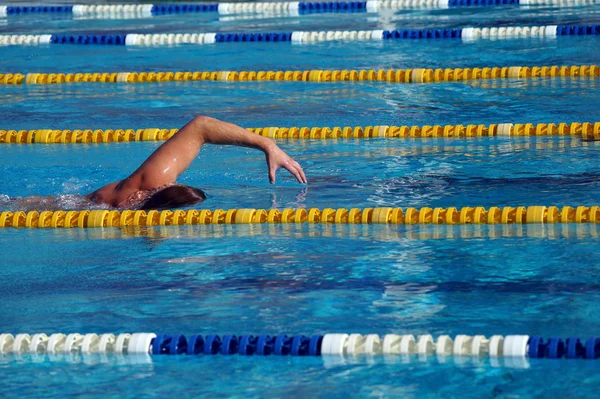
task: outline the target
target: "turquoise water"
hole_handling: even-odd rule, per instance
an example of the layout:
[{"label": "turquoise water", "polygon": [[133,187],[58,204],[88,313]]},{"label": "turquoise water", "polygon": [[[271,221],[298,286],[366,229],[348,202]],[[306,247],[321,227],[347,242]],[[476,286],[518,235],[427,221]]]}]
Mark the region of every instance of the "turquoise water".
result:
[{"label": "turquoise water", "polygon": [[[135,229],[41,230],[0,230],[0,332],[52,332],[263,333],[309,334],[338,332],[434,334],[521,334],[585,338],[600,333],[598,268],[600,227],[589,225],[513,226],[205,226]],[[413,85],[374,83],[246,83],[190,82],[137,85],[84,84],[0,87],[0,129],[178,127],[201,113],[249,127],[598,121],[600,93],[598,79],[538,79]],[[600,186],[600,144],[560,138],[284,141],[279,144],[304,166],[310,184],[303,186],[281,171],[277,185],[269,186],[263,154],[245,149],[207,146],[180,181],[207,190],[206,208],[433,206],[597,205]],[[193,357],[39,359],[0,357],[0,397],[138,396],[339,397],[592,397],[600,385],[597,361],[535,360],[520,362],[461,359],[372,359]],[[508,65],[598,64],[599,37],[562,37],[555,40],[455,41],[404,41],[380,43],[326,43],[304,46],[265,43],[149,48],[54,46],[1,48],[0,72],[348,68],[468,67]],[[0,33],[77,32],[254,31],[385,28],[386,24],[401,27],[491,26],[495,24],[598,23],[600,6],[413,11],[384,15],[325,15],[220,21],[217,15],[165,16],[136,20],[73,20],[69,17],[13,17],[0,23]],[[126,143],[103,145],[48,146],[0,145],[0,196],[84,194],[132,172],[159,143]]]}]

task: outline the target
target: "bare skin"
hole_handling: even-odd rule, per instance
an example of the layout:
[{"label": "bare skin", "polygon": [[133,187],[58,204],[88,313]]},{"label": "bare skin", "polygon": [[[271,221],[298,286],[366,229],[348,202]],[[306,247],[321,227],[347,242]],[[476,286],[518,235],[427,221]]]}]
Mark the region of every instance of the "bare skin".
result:
[{"label": "bare skin", "polygon": [[300,165],[279,148],[272,140],[252,133],[236,125],[220,121],[211,117],[200,116],[195,118],[185,126],[150,155],[143,164],[126,179],[109,184],[86,196],[92,201],[98,204],[105,204],[117,208],[122,206],[132,194],[142,191],[150,191],[166,185],[175,183],[177,178],[186,170],[197,156],[204,144],[234,145],[258,149],[265,153],[270,183],[275,183],[276,171],[280,168],[284,168],[291,172],[300,183],[307,183],[306,177]]}]

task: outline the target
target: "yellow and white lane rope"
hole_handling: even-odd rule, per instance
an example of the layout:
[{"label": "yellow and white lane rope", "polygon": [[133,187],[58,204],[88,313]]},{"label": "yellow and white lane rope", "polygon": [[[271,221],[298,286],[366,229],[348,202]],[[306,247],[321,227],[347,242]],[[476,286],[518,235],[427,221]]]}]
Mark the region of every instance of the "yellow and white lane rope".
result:
[{"label": "yellow and white lane rope", "polygon": [[5,211],[0,213],[0,228],[75,228],[141,226],[263,224],[309,223],[314,224],[387,224],[420,225],[491,224],[570,223],[600,223],[600,206],[559,207],[553,206],[540,206],[494,207],[486,208],[478,206],[458,208],[393,208],[389,207],[373,208],[346,208],[272,209],[251,209],[247,208],[223,210],[166,210],[162,211],[124,210],[43,211],[17,212]]},{"label": "yellow and white lane rope", "polygon": [[[274,139],[300,139],[379,138],[463,138],[486,137],[523,137],[567,136],[580,137],[587,140],[600,140],[600,122],[578,122],[566,123],[557,123],[521,124],[505,123],[485,125],[481,124],[456,125],[392,126],[385,125],[365,126],[301,127],[277,127],[247,128],[250,132]],[[108,129],[58,130],[48,129],[26,130],[0,130],[0,144],[65,144],[158,141],[167,140],[176,133],[179,129],[142,128],[144,129]]]},{"label": "yellow and white lane rope", "polygon": [[0,73],[0,84],[48,84],[86,82],[109,83],[138,83],[180,81],[210,81],[233,82],[268,81],[326,82],[369,81],[380,81],[394,83],[426,83],[492,79],[524,79],[546,77],[589,77],[594,78],[600,76],[600,67],[596,65],[576,65],[572,66],[517,66],[470,68],[433,68],[361,70],[290,70],[268,71],[195,71],[127,72],[69,73],[29,73],[25,75],[20,73]]}]

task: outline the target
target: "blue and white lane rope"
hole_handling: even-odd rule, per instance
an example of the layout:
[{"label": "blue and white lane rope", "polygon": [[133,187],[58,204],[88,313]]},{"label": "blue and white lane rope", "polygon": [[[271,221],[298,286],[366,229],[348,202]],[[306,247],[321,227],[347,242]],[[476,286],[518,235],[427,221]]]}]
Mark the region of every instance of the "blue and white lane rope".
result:
[{"label": "blue and white lane rope", "polygon": [[518,38],[554,38],[564,36],[600,35],[600,25],[549,25],[545,26],[509,27],[475,28],[449,29],[426,29],[418,30],[402,29],[390,31],[378,30],[346,31],[316,31],[306,32],[302,31],[274,33],[187,33],[153,34],[95,35],[0,35],[0,45],[73,44],[92,45],[140,45],[151,46],[185,44],[207,44],[231,42],[289,42],[293,44],[306,44],[329,41],[391,40],[412,39],[456,39],[460,38],[466,41],[485,39],[496,40]]},{"label": "blue and white lane rope", "polygon": [[128,15],[143,15],[148,16],[166,14],[199,13],[216,12],[220,14],[271,13],[299,15],[307,13],[334,12],[375,12],[386,9],[397,10],[405,9],[426,8],[484,7],[510,5],[577,5],[594,4],[598,0],[370,0],[372,1],[336,2],[251,2],[229,3],[195,4],[184,4],[180,5],[172,4],[150,4],[136,5],[128,4],[106,5],[81,5],[65,6],[47,5],[25,6],[0,6],[0,18],[9,15],[22,15],[40,13],[61,13],[79,16]]},{"label": "blue and white lane rope", "polygon": [[0,334],[0,355],[9,354],[112,354],[123,355],[132,354],[177,355],[181,354],[196,355],[232,355],[323,356],[332,355],[336,356],[379,355],[460,356],[506,358],[544,358],[593,359],[600,358],[600,337],[592,337],[585,340],[574,337],[544,339],[536,336],[520,335],[494,335],[488,338],[482,335],[457,335],[453,338],[447,335],[441,335],[436,338],[430,335],[406,335],[388,334],[382,337],[376,334],[331,334],[307,336],[269,335],[192,335],[188,337],[181,334],[170,335],[150,333],[98,334],[59,333],[51,334],[37,333],[33,334]]}]

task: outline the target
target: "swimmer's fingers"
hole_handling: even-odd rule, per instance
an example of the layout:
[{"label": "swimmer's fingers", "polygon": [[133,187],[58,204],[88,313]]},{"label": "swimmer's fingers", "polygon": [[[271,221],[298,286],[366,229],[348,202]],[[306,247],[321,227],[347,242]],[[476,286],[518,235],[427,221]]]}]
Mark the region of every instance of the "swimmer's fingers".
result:
[{"label": "swimmer's fingers", "polygon": [[[306,184],[307,184],[307,179],[304,172],[302,168],[298,162],[294,161],[294,163],[297,169],[298,175],[299,173],[300,178],[298,178],[299,182]],[[298,177],[297,174],[296,177]]]},{"label": "swimmer's fingers", "polygon": [[299,182],[306,183],[307,181],[303,171],[299,164],[286,154],[274,144],[266,153],[266,157],[269,171],[269,179],[271,184],[275,183],[277,170],[282,167],[286,169],[296,177]]},{"label": "swimmer's fingers", "polygon": [[269,165],[269,180],[271,184],[275,183],[276,179],[276,172],[280,167],[284,168],[290,172],[291,174],[295,176],[299,183],[306,183],[306,178],[302,169],[299,165],[295,165],[292,163],[285,163],[279,166]]},{"label": "swimmer's fingers", "polygon": [[268,172],[269,180],[271,184],[274,184],[276,180],[276,174],[277,170],[281,167],[281,165],[275,162],[269,157],[267,157]]},{"label": "swimmer's fingers", "polygon": [[307,182],[306,178],[302,169],[298,163],[294,161],[292,163],[288,165],[284,165],[285,168],[297,178],[298,182],[306,184]]},{"label": "swimmer's fingers", "polygon": [[269,180],[271,184],[274,184],[276,180],[276,172],[277,168],[275,167],[269,166]]}]

